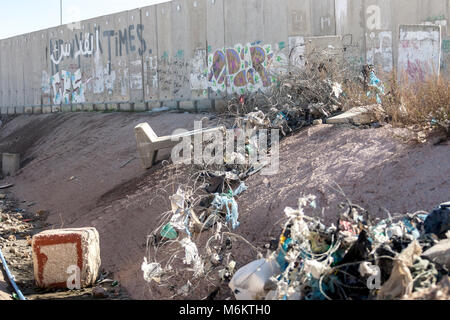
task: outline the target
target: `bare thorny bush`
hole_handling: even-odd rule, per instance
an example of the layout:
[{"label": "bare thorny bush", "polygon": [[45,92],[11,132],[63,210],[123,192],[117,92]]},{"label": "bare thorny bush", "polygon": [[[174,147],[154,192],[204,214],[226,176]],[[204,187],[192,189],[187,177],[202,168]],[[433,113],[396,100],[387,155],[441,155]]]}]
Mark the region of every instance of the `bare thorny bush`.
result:
[{"label": "bare thorny bush", "polygon": [[383,104],[390,121],[393,125],[407,127],[426,136],[437,131],[445,134],[447,139],[450,137],[450,81],[442,76],[429,76],[424,81],[418,82],[409,82],[404,75],[399,85],[396,74],[392,73],[390,83],[391,97]]}]

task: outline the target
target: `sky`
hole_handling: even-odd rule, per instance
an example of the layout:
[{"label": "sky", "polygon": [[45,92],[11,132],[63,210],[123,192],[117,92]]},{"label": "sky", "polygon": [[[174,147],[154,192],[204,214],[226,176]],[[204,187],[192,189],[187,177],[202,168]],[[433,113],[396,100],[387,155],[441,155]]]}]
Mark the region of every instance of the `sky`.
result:
[{"label": "sky", "polygon": [[[22,34],[49,28],[60,25],[60,0],[0,0],[0,39],[3,39]],[[63,4],[63,24],[84,20],[118,12],[170,1],[171,0],[62,0]]]}]

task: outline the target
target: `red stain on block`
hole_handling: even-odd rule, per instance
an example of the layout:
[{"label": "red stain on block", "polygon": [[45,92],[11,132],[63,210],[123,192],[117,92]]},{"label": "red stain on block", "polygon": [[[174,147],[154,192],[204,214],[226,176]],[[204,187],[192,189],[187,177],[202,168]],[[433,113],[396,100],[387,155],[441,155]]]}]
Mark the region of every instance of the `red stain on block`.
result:
[{"label": "red stain on block", "polygon": [[69,283],[82,287],[84,287],[94,284],[98,274],[101,262],[100,258],[99,237],[97,230],[94,228],[85,228],[81,229],[65,229],[45,231],[34,236],[32,243],[34,270],[35,281],[39,287],[48,288],[67,288]]}]

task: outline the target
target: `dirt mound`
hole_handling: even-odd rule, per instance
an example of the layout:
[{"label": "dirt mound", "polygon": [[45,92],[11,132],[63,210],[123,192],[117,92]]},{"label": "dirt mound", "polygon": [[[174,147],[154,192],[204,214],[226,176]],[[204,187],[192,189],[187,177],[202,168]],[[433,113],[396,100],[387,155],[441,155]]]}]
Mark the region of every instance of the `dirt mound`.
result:
[{"label": "dirt mound", "polygon": [[[140,269],[145,253],[147,236],[158,224],[161,214],[170,208],[169,196],[177,191],[177,182],[189,178],[159,165],[144,173],[138,160],[123,164],[137,156],[133,127],[143,121],[148,121],[158,134],[169,134],[176,128],[193,128],[193,121],[202,115],[178,114],[164,114],[156,116],[133,114],[85,114],[81,113],[40,116],[20,116],[7,123],[0,131],[1,151],[18,144],[23,157],[32,159],[16,177],[8,178],[8,182],[16,184],[11,191],[20,199],[35,202],[34,210],[46,210],[50,212],[48,221],[54,228],[95,226],[100,233],[103,268],[114,273],[116,277],[135,299],[159,299],[170,298],[166,289],[149,290]],[[280,169],[277,175],[266,177],[254,175],[245,182],[249,188],[239,199],[240,226],[236,231],[260,248],[279,235],[280,229],[277,224],[286,206],[296,207],[300,194],[315,194],[328,222],[335,222],[338,212],[329,212],[342,198],[328,186],[333,182],[337,182],[354,203],[360,204],[377,216],[386,214],[378,208],[384,207],[391,212],[403,212],[417,210],[429,210],[448,199],[450,164],[450,149],[447,144],[433,145],[407,145],[395,136],[399,132],[389,127],[363,130],[352,127],[323,125],[306,129],[282,141],[280,145]],[[233,258],[238,264],[238,268],[255,259],[254,253],[242,244]],[[31,144],[24,137],[23,128],[50,128],[38,133]],[[214,287],[207,287],[194,291],[193,299],[204,298]],[[231,293],[224,288],[216,298],[231,297]]]}]

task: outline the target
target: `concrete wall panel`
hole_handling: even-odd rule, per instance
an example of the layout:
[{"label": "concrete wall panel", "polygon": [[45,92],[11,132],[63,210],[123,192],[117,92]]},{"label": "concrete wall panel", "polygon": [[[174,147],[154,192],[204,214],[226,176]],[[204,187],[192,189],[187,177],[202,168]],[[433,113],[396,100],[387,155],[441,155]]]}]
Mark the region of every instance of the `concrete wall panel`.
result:
[{"label": "concrete wall panel", "polygon": [[298,1],[296,0],[288,0],[288,21],[288,33],[289,37],[302,36],[312,36],[312,21],[314,18],[311,14],[311,0]]},{"label": "concrete wall panel", "polygon": [[428,76],[432,76],[435,74],[439,74],[441,59],[440,60],[441,40],[441,30],[440,26],[416,25],[400,25],[399,50],[398,73],[401,78],[404,76],[408,78],[412,81],[422,81],[426,80]]},{"label": "concrete wall panel", "polygon": [[314,1],[311,3],[312,29],[312,36],[326,36],[335,35],[336,33],[335,5],[335,0],[323,0],[321,1]]},{"label": "concrete wall panel", "polygon": [[190,40],[190,44],[189,61],[188,65],[189,69],[189,83],[192,99],[208,99],[208,84],[207,77],[208,73],[207,54],[207,0],[196,0],[194,1],[187,1],[188,36]]},{"label": "concrete wall panel", "polygon": [[[129,110],[131,106],[146,108],[144,100],[158,107],[162,101],[167,106],[194,106],[193,100],[222,97],[227,94],[242,94],[250,91],[265,90],[274,81],[273,74],[285,70],[287,65],[303,65],[308,52],[315,48],[323,49],[327,43],[340,51],[355,73],[359,73],[363,64],[367,62],[375,65],[379,72],[388,72],[398,68],[399,51],[403,64],[405,48],[399,48],[399,25],[407,24],[441,26],[440,63],[441,73],[447,74],[450,57],[449,18],[450,0],[255,0],[175,0],[167,3],[77,22],[0,41],[0,107],[3,113],[21,111],[26,106],[45,106],[47,110],[77,110],[107,103],[114,109],[120,102],[122,109]],[[421,55],[422,44],[415,54]]]},{"label": "concrete wall panel", "polygon": [[130,101],[142,107],[142,103],[144,102],[143,69],[143,59],[142,44],[139,38],[141,30],[141,12],[139,9],[133,10],[127,12],[127,20],[128,42],[129,52],[127,56],[128,58]]},{"label": "concrete wall panel", "polygon": [[142,48],[144,67],[143,65],[144,73],[143,77],[145,98],[146,101],[155,101],[159,100],[158,81],[158,48],[157,27],[156,6],[150,6],[141,9],[141,22],[144,29],[143,34]]},{"label": "concrete wall panel", "polygon": [[[222,70],[220,64],[224,62],[224,57],[219,56],[220,52],[225,46],[225,0],[207,0],[206,8],[207,10],[207,19],[206,24],[207,28],[206,32],[207,42],[207,53],[208,57],[207,68],[207,76],[209,97],[212,99],[225,96],[226,94],[226,87],[224,81],[220,80]],[[214,57],[219,57],[222,59],[214,61]],[[211,90],[212,86],[221,90]]]},{"label": "concrete wall panel", "polygon": [[158,68],[157,70],[158,74],[159,94],[161,100],[173,100],[174,96],[173,92],[174,90],[173,75],[171,65],[175,53],[172,47],[172,7],[171,3],[164,3],[156,6],[157,15],[158,49]]}]

